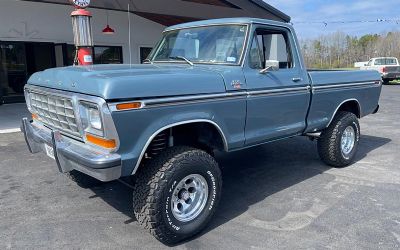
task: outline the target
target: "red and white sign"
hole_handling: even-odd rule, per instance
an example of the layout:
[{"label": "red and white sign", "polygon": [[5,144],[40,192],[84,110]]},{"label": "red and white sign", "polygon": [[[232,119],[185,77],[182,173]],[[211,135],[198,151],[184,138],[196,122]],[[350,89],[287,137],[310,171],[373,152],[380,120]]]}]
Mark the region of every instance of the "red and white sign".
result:
[{"label": "red and white sign", "polygon": [[89,6],[90,4],[90,0],[70,0],[70,1],[75,7],[80,8],[85,8]]}]

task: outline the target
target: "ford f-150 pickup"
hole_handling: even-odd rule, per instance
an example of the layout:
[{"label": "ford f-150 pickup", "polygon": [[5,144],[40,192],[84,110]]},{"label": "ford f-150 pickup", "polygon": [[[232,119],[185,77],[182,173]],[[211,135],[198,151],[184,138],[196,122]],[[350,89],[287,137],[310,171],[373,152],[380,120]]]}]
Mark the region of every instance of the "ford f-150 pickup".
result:
[{"label": "ford f-150 pickup", "polygon": [[200,232],[212,218],[221,197],[222,180],[218,164],[213,155],[217,150],[230,152],[296,136],[307,136],[317,140],[319,155],[323,162],[334,167],[349,166],[354,160],[360,141],[360,118],[377,112],[382,85],[380,73],[373,71],[306,71],[294,30],[290,24],[258,19],[241,18],[200,21],[166,28],[162,38],[143,65],[111,65],[79,66],[51,69],[33,74],[25,88],[26,102],[33,118],[23,118],[22,127],[30,153],[44,152],[54,160],[60,172],[67,174],[81,185],[91,184],[94,179],[98,181],[109,181],[134,176],[133,212],[140,224],[158,239],[166,244],[174,244]]},{"label": "ford f-150 pickup", "polygon": [[379,58],[374,58],[370,59],[366,65],[360,68],[362,70],[374,70],[378,71],[381,75],[383,82],[383,84],[387,84],[391,81],[398,79],[400,79],[400,65],[397,58],[391,57],[383,57]]}]

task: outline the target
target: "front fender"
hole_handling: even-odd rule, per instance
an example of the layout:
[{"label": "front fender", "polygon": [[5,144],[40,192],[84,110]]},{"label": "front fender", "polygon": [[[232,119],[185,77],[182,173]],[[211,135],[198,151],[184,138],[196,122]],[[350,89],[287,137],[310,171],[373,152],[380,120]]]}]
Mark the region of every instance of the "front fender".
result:
[{"label": "front fender", "polygon": [[112,116],[116,125],[120,140],[120,148],[118,153],[122,156],[123,166],[123,176],[135,174],[146,151],[148,146],[156,135],[165,129],[184,124],[203,122],[208,122],[217,128],[223,138],[225,151],[229,151],[229,142],[230,138],[226,123],[211,111],[180,111],[178,107],[170,108],[158,108],[147,110],[141,110],[118,112],[113,112]]}]

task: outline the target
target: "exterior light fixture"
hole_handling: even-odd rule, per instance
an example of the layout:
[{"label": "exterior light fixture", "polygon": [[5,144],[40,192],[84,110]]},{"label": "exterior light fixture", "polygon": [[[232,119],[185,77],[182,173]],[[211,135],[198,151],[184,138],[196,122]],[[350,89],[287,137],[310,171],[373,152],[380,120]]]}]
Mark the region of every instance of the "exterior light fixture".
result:
[{"label": "exterior light fixture", "polygon": [[108,35],[113,35],[115,32],[115,30],[110,27],[109,24],[109,19],[108,10],[107,13],[107,23],[106,27],[102,30],[102,33]]}]

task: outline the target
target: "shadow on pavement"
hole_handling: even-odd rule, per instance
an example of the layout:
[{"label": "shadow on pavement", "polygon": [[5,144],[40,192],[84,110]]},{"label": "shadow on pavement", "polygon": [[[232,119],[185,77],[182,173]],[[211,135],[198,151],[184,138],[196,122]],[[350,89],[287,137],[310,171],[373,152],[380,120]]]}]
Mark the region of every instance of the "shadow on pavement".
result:
[{"label": "shadow on pavement", "polygon": [[[229,221],[247,211],[249,207],[280,191],[288,188],[315,176],[323,173],[331,168],[323,163],[319,158],[317,151],[316,142],[310,143],[306,138],[296,138],[286,141],[278,142],[240,152],[235,155],[229,154],[224,156],[220,159],[220,163],[223,168],[223,194],[219,208],[216,214],[216,218],[204,233]],[[390,139],[366,135],[362,135],[358,153],[356,159],[358,161],[366,157],[368,153],[390,142]]]},{"label": "shadow on pavement", "polygon": [[[206,233],[226,223],[247,211],[250,206],[259,202],[271,195],[322,173],[330,169],[330,167],[321,162],[317,153],[316,142],[310,142],[307,138],[301,137],[272,143],[240,151],[229,153],[218,153],[216,156],[222,170],[223,176],[223,183],[222,198],[217,212],[215,217],[210,224],[202,233]],[[131,207],[132,203],[131,188],[119,182],[112,182],[93,189],[95,193],[95,197],[99,197],[116,209],[133,218],[125,222],[127,224],[135,221]],[[369,152],[381,147],[391,141],[391,139],[366,135],[362,135],[358,154],[356,160],[361,160],[367,156]]]}]

